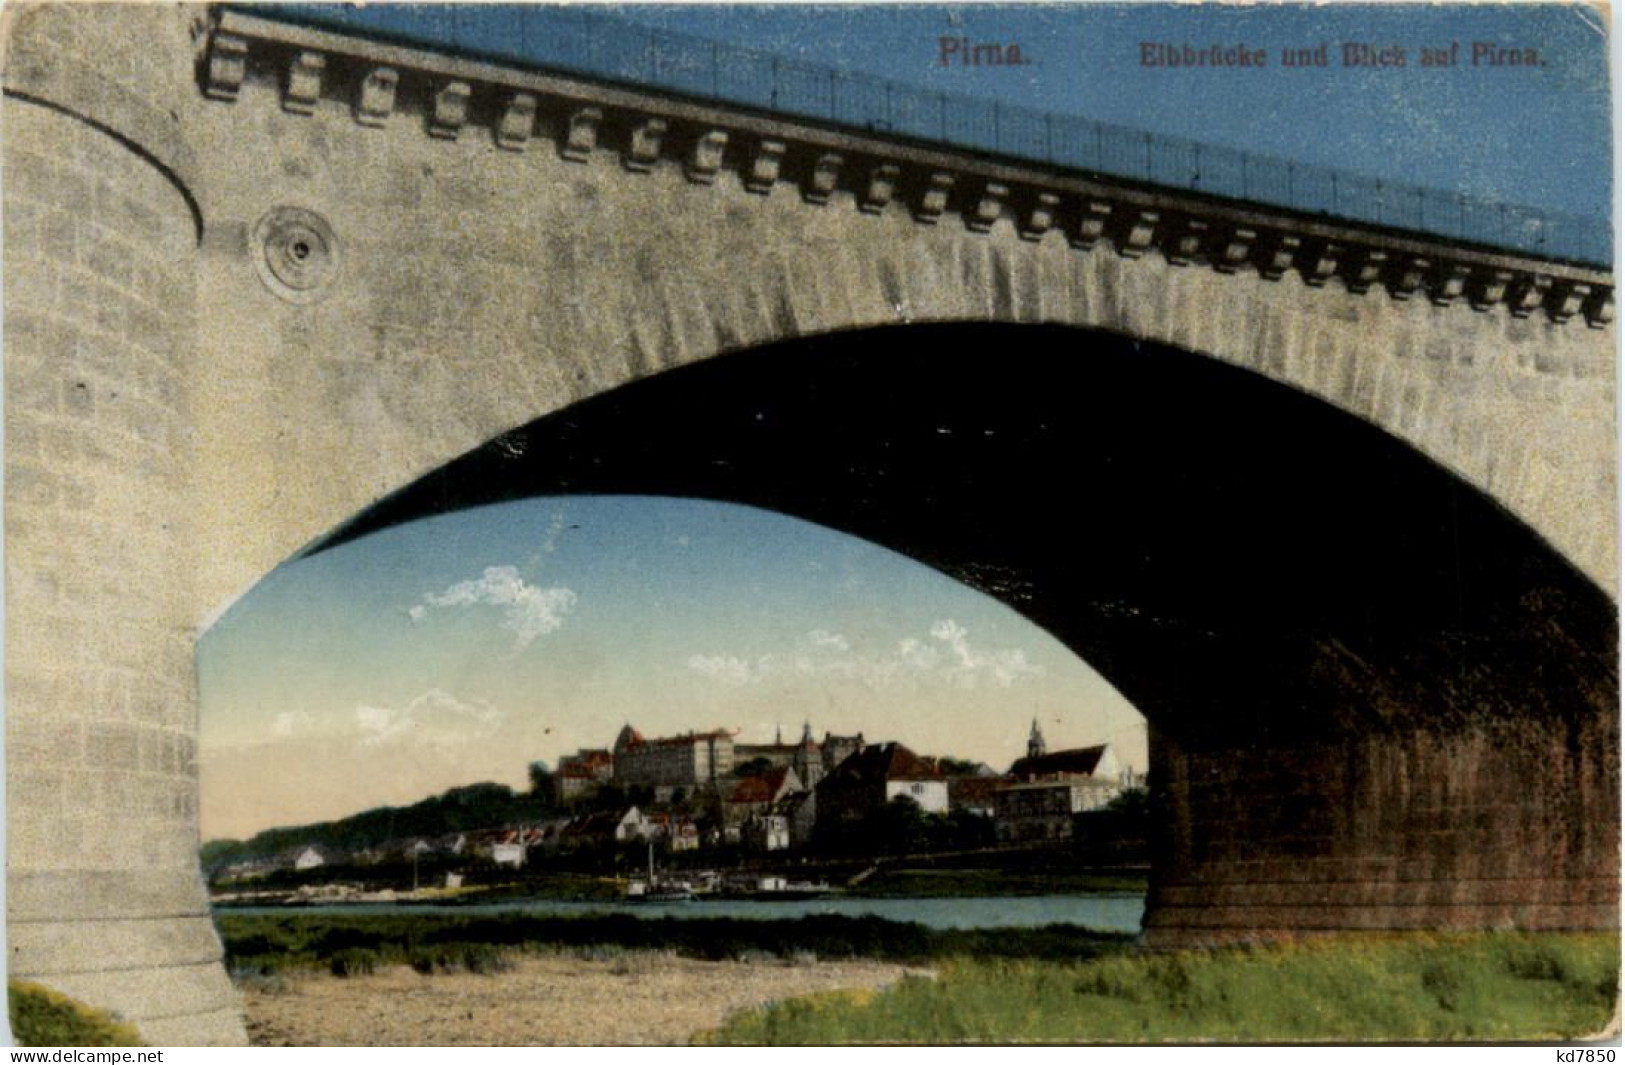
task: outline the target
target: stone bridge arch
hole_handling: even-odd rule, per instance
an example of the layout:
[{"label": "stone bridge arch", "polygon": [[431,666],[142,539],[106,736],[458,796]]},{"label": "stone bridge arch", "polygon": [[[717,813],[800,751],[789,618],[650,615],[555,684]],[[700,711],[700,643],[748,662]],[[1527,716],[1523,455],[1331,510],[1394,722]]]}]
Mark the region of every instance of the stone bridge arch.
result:
[{"label": "stone bridge arch", "polygon": [[[1607,596],[1495,502],[1384,432],[1300,392],[1207,358],[1105,333],[1050,327],[954,323],[829,334],[722,357],[635,382],[521,427],[383,500],[314,548],[317,552],[403,521],[518,498],[580,494],[691,497],[762,507],[856,535],[935,567],[1026,615],[1094,666],[1149,719],[1154,799],[1163,828],[1154,861],[1146,930],[1157,945],[1211,943],[1334,930],[1466,927],[1608,928],[1616,918],[1618,823],[1609,803],[1618,790],[1615,608]],[[1001,352],[999,373],[985,373],[985,351]]]},{"label": "stone bridge arch", "polygon": [[5,41],[7,724],[12,970],[125,1012],[157,1043],[242,1037],[197,878],[192,641],[210,617],[276,565],[385,494],[538,417],[661,371],[785,339],[910,322],[953,321],[1067,325],[1205,353],[1323,399],[1413,446],[1518,516],[1609,595],[1617,595],[1612,277],[1595,270],[1024,165],[536,72],[515,71],[206,8],[42,5],[11,12]]}]

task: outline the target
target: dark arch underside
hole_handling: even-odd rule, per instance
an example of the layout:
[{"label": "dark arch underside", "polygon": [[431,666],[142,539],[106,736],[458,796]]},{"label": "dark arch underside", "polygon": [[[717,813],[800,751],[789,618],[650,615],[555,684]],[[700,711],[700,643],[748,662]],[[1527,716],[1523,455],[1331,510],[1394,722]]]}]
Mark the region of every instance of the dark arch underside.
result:
[{"label": "dark arch underside", "polygon": [[[1148,716],[1170,824],[1158,888],[1167,913],[1177,908],[1178,885],[1199,882],[1226,862],[1351,858],[1426,880],[1486,879],[1495,828],[1540,839],[1565,907],[1591,906],[1589,919],[1558,913],[1546,925],[1613,923],[1618,869],[1617,619],[1614,604],[1527,528],[1484,496],[1384,432],[1299,392],[1203,357],[1096,332],[1044,327],[955,324],[882,329],[793,341],[660,374],[540,419],[448,465],[362,514],[315,550],[425,515],[540,494],[615,493],[685,496],[745,503],[809,519],[906,553],[1014,606],[1083,655]],[[1539,900],[1492,905],[1522,924]],[[1574,879],[1614,884],[1575,896]]]},{"label": "dark arch underside", "polygon": [[1613,676],[1615,612],[1610,600],[1505,511],[1396,439],[1311,397],[1208,359],[1110,335],[1064,329],[954,324],[883,329],[791,342],[658,375],[539,420],[463,457],[367,511],[316,549],[431,514],[527,496],[575,493],[661,494],[742,502],[806,518],[907,553],[1017,607],[1095,663],[1165,728],[1177,726],[1155,711],[1165,704],[1193,727],[1245,718],[1250,728],[1287,728],[1318,713],[1317,687],[1364,684],[1373,698],[1348,724],[1365,729],[1418,709],[1412,688],[1457,690],[1476,712],[1548,701],[1565,706],[1606,696]]}]

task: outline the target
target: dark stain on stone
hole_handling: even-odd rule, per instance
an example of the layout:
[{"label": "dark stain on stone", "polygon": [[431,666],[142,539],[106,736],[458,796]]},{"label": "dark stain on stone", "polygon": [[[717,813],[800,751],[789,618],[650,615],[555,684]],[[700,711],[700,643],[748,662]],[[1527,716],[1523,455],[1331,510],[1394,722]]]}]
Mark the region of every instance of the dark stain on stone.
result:
[{"label": "dark stain on stone", "polygon": [[1011,273],[1012,269],[1007,255],[995,249],[992,255],[994,316],[997,320],[1006,321],[1015,319],[1015,303],[1014,288]]},{"label": "dark stain on stone", "polygon": [[899,276],[896,263],[888,258],[884,258],[879,261],[878,272],[880,285],[885,299],[889,306],[896,307],[902,305],[904,301],[903,285]]}]

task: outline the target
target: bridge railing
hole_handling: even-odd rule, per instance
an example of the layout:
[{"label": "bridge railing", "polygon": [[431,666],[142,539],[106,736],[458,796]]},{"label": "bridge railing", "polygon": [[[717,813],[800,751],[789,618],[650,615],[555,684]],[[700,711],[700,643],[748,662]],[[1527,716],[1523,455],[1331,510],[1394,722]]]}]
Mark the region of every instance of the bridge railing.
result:
[{"label": "bridge railing", "polygon": [[1572,213],[1538,210],[1434,188],[1372,178],[1296,161],[985,99],[928,90],[887,79],[776,56],[767,52],[637,25],[615,15],[576,6],[459,4],[444,6],[382,4],[361,6],[290,4],[242,7],[250,13],[393,38],[483,59],[548,68],[837,124],[841,126],[1215,196],[1462,240],[1549,258],[1603,265],[1612,264],[1612,231],[1606,220]]}]

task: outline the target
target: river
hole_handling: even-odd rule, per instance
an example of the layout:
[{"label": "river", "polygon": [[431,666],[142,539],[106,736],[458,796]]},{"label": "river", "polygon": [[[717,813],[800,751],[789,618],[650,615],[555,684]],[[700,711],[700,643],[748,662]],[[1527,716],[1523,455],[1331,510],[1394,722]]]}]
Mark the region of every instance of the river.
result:
[{"label": "river", "polygon": [[1034,927],[1052,924],[1070,924],[1110,932],[1138,933],[1144,911],[1144,896],[1138,893],[1110,894],[926,898],[874,898],[832,897],[804,900],[769,901],[730,899],[661,903],[621,903],[597,901],[526,900],[450,905],[423,903],[366,903],[305,906],[231,907],[220,912],[236,914],[460,914],[526,913],[551,916],[579,916],[618,913],[650,918],[665,917],[684,919],[715,917],[746,919],[792,919],[809,915],[873,916],[900,922],[914,922],[935,929]]}]

